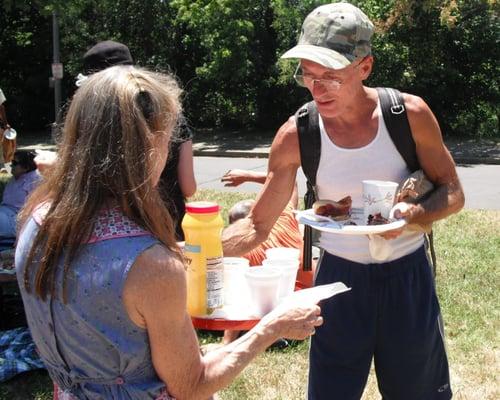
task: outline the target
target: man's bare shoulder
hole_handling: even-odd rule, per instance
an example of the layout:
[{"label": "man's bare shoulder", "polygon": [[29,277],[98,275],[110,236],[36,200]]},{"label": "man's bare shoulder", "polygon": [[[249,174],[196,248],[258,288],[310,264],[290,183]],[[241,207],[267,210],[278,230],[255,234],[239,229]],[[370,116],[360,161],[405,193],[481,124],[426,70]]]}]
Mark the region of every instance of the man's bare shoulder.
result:
[{"label": "man's bare shoulder", "polygon": [[438,122],[432,111],[425,101],[419,96],[404,93],[403,96],[408,118],[412,132],[412,134],[417,144],[422,141],[442,142],[441,133]]},{"label": "man's bare shoulder", "polygon": [[279,129],[272,143],[270,157],[279,157],[287,160],[296,165],[300,165],[300,151],[299,146],[298,133],[294,116],[291,116]]},{"label": "man's bare shoulder", "polygon": [[405,105],[409,118],[417,118],[425,115],[433,114],[426,102],[419,96],[406,93],[403,93],[403,97]]}]

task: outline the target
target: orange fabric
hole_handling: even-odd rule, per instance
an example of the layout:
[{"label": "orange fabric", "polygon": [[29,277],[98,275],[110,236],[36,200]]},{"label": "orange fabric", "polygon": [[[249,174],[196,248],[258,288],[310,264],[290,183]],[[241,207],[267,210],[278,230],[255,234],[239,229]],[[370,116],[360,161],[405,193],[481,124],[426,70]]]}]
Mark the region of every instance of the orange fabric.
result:
[{"label": "orange fabric", "polygon": [[[284,247],[299,248],[302,253],[303,245],[302,235],[299,229],[299,225],[293,213],[293,206],[289,203],[276,222],[269,235],[268,239],[257,247],[243,256],[249,260],[251,266],[262,265],[262,262],[265,258],[265,250],[270,248],[279,247]],[[301,264],[299,268],[303,268]]]}]

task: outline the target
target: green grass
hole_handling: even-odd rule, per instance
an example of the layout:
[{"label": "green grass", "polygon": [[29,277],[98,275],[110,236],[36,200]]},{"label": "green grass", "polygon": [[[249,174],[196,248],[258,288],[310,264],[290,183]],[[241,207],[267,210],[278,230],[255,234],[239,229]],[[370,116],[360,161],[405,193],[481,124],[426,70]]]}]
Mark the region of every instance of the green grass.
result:
[{"label": "green grass", "polygon": [[[499,305],[500,273],[500,211],[473,211],[467,210],[435,224],[435,241],[438,265],[437,288],[445,324],[448,351],[451,367],[452,386],[456,399],[492,400],[500,397],[497,378],[500,374],[499,334],[500,330]],[[308,341],[293,344],[290,348],[280,351],[268,351],[257,357],[231,385],[219,394],[222,400],[255,400],[259,399],[292,400],[305,398],[308,361]],[[23,375],[0,386],[0,400],[33,399],[45,400],[51,398],[51,383],[46,374],[41,372]],[[234,202],[247,198],[249,194],[235,193],[225,193],[203,190],[194,198],[217,201],[223,208],[223,216],[227,222],[227,211]],[[363,400],[379,399],[374,376],[372,371]],[[220,341],[220,335],[201,331],[199,336],[201,344],[214,343]]]}]

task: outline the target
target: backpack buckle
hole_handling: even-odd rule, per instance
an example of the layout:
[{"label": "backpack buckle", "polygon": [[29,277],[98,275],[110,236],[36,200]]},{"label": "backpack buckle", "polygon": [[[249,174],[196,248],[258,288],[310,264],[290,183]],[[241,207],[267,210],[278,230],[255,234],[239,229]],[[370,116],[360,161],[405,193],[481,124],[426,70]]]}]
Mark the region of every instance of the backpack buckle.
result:
[{"label": "backpack buckle", "polygon": [[304,107],[300,109],[298,113],[298,117],[301,118],[302,118],[308,115],[309,111],[308,111],[307,107]]},{"label": "backpack buckle", "polygon": [[398,115],[403,113],[405,110],[405,109],[404,105],[398,104],[396,105],[392,105],[390,109],[392,114]]}]

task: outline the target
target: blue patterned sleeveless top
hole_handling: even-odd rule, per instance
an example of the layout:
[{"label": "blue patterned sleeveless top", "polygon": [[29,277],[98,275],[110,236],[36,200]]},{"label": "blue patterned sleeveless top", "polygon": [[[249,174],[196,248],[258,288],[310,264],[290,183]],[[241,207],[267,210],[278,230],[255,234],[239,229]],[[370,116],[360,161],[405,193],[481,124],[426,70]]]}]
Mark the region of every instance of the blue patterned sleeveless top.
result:
[{"label": "blue patterned sleeveless top", "polygon": [[[139,327],[130,320],[123,304],[122,294],[127,275],[137,257],[147,249],[160,242],[123,215],[119,209],[105,209],[99,213],[91,239],[84,245],[71,265],[67,279],[68,304],[64,304],[57,298],[47,298],[46,302],[24,290],[23,278],[28,255],[35,236],[46,212],[47,205],[37,210],[21,232],[17,247],[15,260],[18,280],[30,331],[41,357],[51,377],[62,393],[59,398],[72,399],[172,399],[168,394],[167,387],[158,377],[153,367],[147,331]],[[62,268],[58,268],[56,279],[57,293],[62,293]]]}]

